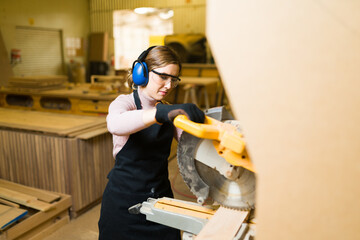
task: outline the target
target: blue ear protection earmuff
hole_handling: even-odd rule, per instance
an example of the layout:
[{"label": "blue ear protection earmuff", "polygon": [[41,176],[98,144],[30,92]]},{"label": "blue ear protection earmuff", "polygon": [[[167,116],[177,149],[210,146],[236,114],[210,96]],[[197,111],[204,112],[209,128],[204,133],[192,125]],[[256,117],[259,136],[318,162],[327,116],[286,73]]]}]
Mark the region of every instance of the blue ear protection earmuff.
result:
[{"label": "blue ear protection earmuff", "polygon": [[157,46],[153,46],[141,53],[141,54],[136,61],[135,60],[132,66],[132,78],[135,85],[142,86],[146,86],[148,82],[149,78],[148,74],[149,74],[148,68],[146,62],[145,64],[145,59],[148,54],[152,48],[156,47]]}]

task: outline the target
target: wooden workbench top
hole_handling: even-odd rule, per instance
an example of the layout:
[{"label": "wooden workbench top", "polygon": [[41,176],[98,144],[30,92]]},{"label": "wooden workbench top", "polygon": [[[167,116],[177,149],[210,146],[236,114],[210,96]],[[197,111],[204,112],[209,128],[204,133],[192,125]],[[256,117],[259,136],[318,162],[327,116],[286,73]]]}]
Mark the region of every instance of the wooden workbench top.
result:
[{"label": "wooden workbench top", "polygon": [[20,129],[21,130],[38,131],[40,132],[49,133],[61,136],[74,136],[78,133],[82,133],[87,130],[102,128],[106,127],[106,120],[104,116],[87,116],[67,114],[56,113],[35,111],[23,110],[12,109],[6,108],[0,108],[0,127]]}]

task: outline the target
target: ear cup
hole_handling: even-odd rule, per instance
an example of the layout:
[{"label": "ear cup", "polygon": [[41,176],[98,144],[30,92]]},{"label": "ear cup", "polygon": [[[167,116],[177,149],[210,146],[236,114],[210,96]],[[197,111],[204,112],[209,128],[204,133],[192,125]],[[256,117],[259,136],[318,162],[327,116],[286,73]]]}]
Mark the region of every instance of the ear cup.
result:
[{"label": "ear cup", "polygon": [[145,62],[137,61],[133,63],[134,64],[132,72],[132,78],[135,85],[142,86],[146,86],[148,82],[149,78],[148,77],[148,70],[147,66]]},{"label": "ear cup", "polygon": [[148,54],[150,51],[152,49],[157,46],[152,46],[147,49],[148,50],[143,51],[136,61],[134,61],[132,68],[132,78],[135,85],[142,86],[146,86],[148,82],[149,78],[148,77],[148,68],[146,62],[145,64],[145,59]]}]

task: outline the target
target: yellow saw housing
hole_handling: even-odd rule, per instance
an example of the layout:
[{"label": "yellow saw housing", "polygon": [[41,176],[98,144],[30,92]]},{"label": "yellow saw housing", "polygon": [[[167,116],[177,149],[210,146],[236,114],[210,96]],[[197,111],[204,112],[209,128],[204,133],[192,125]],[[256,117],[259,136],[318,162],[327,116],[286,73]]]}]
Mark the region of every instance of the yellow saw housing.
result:
[{"label": "yellow saw housing", "polygon": [[214,140],[213,144],[218,154],[222,157],[233,166],[239,166],[249,170],[250,171],[255,172],[254,167],[249,158],[245,146],[245,142],[241,133],[239,133],[236,127],[230,124],[222,122],[208,116],[205,116],[205,120],[204,124],[194,122],[190,120],[184,115],[178,115],[174,120],[174,125],[179,128],[190,134],[199,138],[208,139]]}]

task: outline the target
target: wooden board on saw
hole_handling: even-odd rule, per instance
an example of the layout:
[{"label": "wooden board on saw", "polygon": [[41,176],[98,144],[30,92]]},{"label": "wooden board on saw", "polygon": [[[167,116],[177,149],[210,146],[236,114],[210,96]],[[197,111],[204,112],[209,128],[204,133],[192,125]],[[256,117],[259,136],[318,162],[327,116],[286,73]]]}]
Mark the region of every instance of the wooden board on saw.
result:
[{"label": "wooden board on saw", "polygon": [[200,232],[194,240],[205,240],[209,239],[216,240],[233,240],[241,225],[245,221],[249,214],[249,211],[244,211],[236,210],[224,207],[220,207]]},{"label": "wooden board on saw", "polygon": [[[41,239],[59,228],[69,222],[69,209],[71,206],[71,197],[68,195],[46,191],[18,184],[1,179],[0,178],[1,194],[0,198],[3,204],[0,205],[0,222],[2,226],[0,230],[0,240],[23,239]],[[41,202],[49,207],[46,209],[38,209],[38,205],[35,201]]]},{"label": "wooden board on saw", "polygon": [[[107,132],[104,118],[85,116],[75,116],[51,113],[45,113],[50,115],[55,126],[52,128],[49,120],[43,119],[44,124],[43,132],[40,132],[37,124],[32,132],[29,122],[27,127],[14,128],[14,125],[0,124],[0,160],[0,178],[23,184],[28,186],[71,195],[72,197],[72,216],[76,216],[84,210],[99,202],[107,182],[106,176],[115,163],[112,154],[112,138],[111,134]],[[55,131],[57,121],[61,125],[65,125],[69,128],[62,128],[59,132]],[[32,114],[39,114],[36,118],[40,122],[38,117],[46,112],[32,112]],[[17,117],[21,118],[21,114],[12,115],[8,113],[8,116]],[[23,109],[24,115],[31,112]],[[47,133],[44,129],[51,129]],[[11,119],[5,120],[11,123]],[[72,126],[70,119],[74,122]],[[1,112],[0,118],[3,119]],[[25,121],[32,121],[28,119]]]}]

